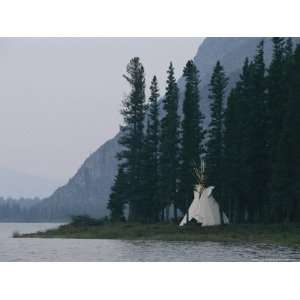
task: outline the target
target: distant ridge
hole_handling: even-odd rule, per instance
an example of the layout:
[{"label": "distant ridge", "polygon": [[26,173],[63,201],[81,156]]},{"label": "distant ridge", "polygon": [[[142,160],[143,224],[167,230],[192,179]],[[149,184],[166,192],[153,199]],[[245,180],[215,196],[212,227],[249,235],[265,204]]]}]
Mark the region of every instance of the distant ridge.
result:
[{"label": "distant ridge", "polygon": [[0,197],[7,198],[11,197],[12,198],[31,198],[38,197],[43,198],[51,195],[55,190],[62,182],[46,178],[31,175],[0,167]]}]

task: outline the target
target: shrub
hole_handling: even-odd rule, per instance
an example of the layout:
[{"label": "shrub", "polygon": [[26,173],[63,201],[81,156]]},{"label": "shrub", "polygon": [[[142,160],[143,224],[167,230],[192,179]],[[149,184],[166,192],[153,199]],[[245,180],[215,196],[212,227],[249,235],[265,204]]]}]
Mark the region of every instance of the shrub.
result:
[{"label": "shrub", "polygon": [[76,226],[93,226],[102,225],[106,222],[105,221],[104,219],[96,219],[91,217],[87,215],[74,215],[76,216],[71,216],[71,225]]},{"label": "shrub", "polygon": [[21,236],[19,232],[18,231],[14,231],[13,234],[13,238],[17,238]]}]

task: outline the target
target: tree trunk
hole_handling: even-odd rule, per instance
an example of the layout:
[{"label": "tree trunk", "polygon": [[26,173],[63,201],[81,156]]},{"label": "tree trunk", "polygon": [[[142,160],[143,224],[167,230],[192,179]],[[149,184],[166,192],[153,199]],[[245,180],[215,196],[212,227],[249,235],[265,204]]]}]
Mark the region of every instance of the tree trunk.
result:
[{"label": "tree trunk", "polygon": [[174,204],[174,218],[176,224],[177,222],[178,218],[177,209],[177,208]]},{"label": "tree trunk", "polygon": [[161,210],[161,220],[163,223],[165,219],[164,208]]},{"label": "tree trunk", "polygon": [[219,205],[219,210],[221,222],[221,225],[224,225],[223,211],[221,205]]},{"label": "tree trunk", "polygon": [[168,223],[170,219],[169,218],[170,212],[170,208],[169,204],[166,208],[166,220]]},{"label": "tree trunk", "polygon": [[187,225],[189,222],[189,209],[188,202],[186,199],[186,206],[185,204],[186,208],[186,212],[187,220]]}]

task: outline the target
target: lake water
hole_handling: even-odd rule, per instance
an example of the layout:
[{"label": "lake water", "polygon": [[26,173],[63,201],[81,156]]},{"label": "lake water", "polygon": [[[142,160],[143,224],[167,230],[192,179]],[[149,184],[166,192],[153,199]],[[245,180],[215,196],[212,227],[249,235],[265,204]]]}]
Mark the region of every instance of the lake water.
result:
[{"label": "lake water", "polygon": [[56,227],[60,224],[38,223],[0,223],[0,261],[73,261],[77,262],[84,261],[190,261],[300,261],[300,249],[268,245],[255,245],[251,244],[202,242],[177,242],[155,241],[136,241],[114,240],[78,239],[42,239],[20,238],[16,239],[12,238],[12,232],[29,233]]}]

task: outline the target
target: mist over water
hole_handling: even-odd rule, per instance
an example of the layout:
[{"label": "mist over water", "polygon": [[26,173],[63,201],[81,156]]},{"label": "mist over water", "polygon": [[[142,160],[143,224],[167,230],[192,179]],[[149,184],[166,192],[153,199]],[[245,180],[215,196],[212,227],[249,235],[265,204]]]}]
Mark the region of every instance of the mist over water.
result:
[{"label": "mist over water", "polygon": [[76,262],[85,261],[154,261],[229,261],[296,261],[300,260],[300,249],[260,244],[238,243],[190,242],[152,241],[99,240],[93,239],[42,239],[20,238],[16,239],[12,238],[13,232],[26,233],[40,231],[59,226],[61,224],[49,223],[0,223],[0,261],[48,261],[52,262],[57,261],[72,261]]}]

